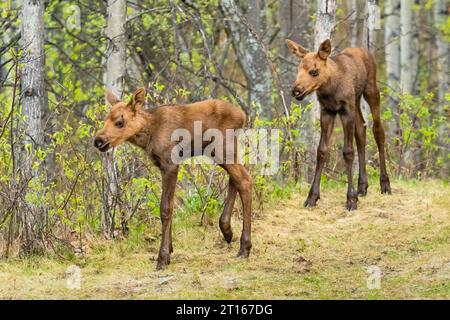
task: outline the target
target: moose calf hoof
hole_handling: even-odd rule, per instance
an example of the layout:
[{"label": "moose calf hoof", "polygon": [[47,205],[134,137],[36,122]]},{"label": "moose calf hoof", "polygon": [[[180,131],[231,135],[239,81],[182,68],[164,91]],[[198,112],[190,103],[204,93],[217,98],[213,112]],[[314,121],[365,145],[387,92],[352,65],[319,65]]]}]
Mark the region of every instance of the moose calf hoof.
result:
[{"label": "moose calf hoof", "polygon": [[347,195],[347,200],[346,207],[348,211],[352,211],[357,209],[357,205],[358,199],[353,190],[351,193]]},{"label": "moose calf hoof", "polygon": [[352,211],[357,209],[357,202],[355,201],[347,201],[346,207],[348,211]]},{"label": "moose calf hoof", "polygon": [[360,196],[366,196],[367,194],[368,185],[366,184],[362,184],[358,185],[357,195]]},{"label": "moose calf hoof", "polygon": [[304,207],[307,208],[311,208],[316,206],[317,200],[321,197],[317,196],[309,196],[304,203]]},{"label": "moose calf hoof", "polygon": [[233,233],[231,227],[226,228],[221,225],[220,224],[220,228],[225,240],[227,243],[231,243],[233,235]]},{"label": "moose calf hoof", "polygon": [[385,183],[381,183],[381,193],[384,194],[390,194],[388,195],[392,194],[391,189],[389,182]]},{"label": "moose calf hoof", "polygon": [[250,238],[244,236],[241,238],[240,245],[240,249],[237,255],[238,258],[248,258],[251,250],[252,246]]},{"label": "moose calf hoof", "polygon": [[159,255],[158,258],[157,266],[157,270],[161,270],[167,267],[170,263],[170,255]]},{"label": "moose calf hoof", "polygon": [[388,176],[382,176],[380,179],[381,193],[384,194],[392,194],[391,191],[390,182]]},{"label": "moose calf hoof", "polygon": [[237,258],[244,258],[244,259],[249,257],[250,251],[251,250],[245,249],[240,249],[237,255]]},{"label": "moose calf hoof", "polygon": [[233,235],[232,230],[231,232],[231,229],[229,233],[224,233],[223,236],[224,234],[224,238],[227,243],[231,243]]}]

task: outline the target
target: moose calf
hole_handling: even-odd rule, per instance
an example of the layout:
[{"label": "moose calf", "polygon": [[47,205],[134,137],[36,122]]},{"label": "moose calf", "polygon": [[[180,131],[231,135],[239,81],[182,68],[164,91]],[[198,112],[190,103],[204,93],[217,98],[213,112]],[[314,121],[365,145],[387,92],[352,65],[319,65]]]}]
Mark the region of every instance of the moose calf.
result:
[{"label": "moose calf", "polygon": [[[186,105],[166,105],[147,110],[143,110],[146,92],[145,88],[139,88],[132,96],[131,101],[127,103],[123,102],[111,92],[107,91],[106,96],[112,107],[105,121],[103,128],[96,133],[94,144],[102,153],[127,141],[144,149],[161,172],[162,178],[162,193],[160,207],[160,215],[162,223],[162,237],[157,264],[157,269],[162,269],[170,263],[170,254],[173,250],[171,230],[174,202],[174,196],[179,164],[173,160],[172,151],[177,150],[179,141],[173,141],[172,134],[176,129],[182,129],[190,132],[190,145],[195,146],[194,140],[203,138],[195,136],[194,121],[201,121],[203,133],[209,129],[219,130],[224,138],[222,154],[232,153],[234,161],[217,163],[229,173],[228,193],[225,203],[223,212],[220,217],[219,226],[226,241],[230,243],[232,239],[231,220],[232,212],[237,192],[240,195],[243,207],[243,226],[238,257],[248,257],[251,249],[251,210],[252,182],[250,174],[243,165],[238,163],[236,152],[237,136],[230,138],[224,133],[228,129],[238,130],[243,127],[245,122],[245,115],[240,109],[225,101],[215,100],[208,100]],[[201,141],[201,151],[205,149],[212,141]],[[198,155],[193,152],[186,157]],[[196,151],[194,147],[189,150]]]},{"label": "moose calf", "polygon": [[[320,196],[320,178],[327,157],[336,115],[340,116],[344,131],[344,143],[343,152],[348,178],[347,201],[346,208],[354,211],[357,207],[357,195],[366,196],[368,185],[365,163],[366,129],[360,106],[361,95],[366,100],[370,107],[373,118],[373,131],[379,153],[381,194],[391,193],[390,183],[385,164],[385,137],[380,118],[380,96],[376,81],[376,65],[373,57],[365,48],[347,48],[337,55],[330,57],[331,49],[331,40],[325,40],[320,46],[317,52],[310,52],[295,42],[287,39],[286,43],[292,53],[300,58],[301,62],[298,67],[298,73],[292,91],[293,97],[300,101],[312,92],[317,90],[317,97],[320,104],[320,115],[321,135],[317,153],[317,160],[314,178],[309,194],[304,204],[305,207],[314,207]],[[358,189],[355,193],[352,180],[352,168],[354,157],[353,136],[356,140],[359,164]]]}]

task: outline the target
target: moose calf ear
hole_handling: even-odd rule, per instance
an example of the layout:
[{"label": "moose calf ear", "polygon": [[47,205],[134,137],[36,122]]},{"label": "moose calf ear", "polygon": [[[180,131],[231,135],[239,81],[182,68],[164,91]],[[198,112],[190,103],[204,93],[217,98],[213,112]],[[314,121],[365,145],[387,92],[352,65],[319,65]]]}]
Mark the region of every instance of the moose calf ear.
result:
[{"label": "moose calf ear", "polygon": [[296,55],[300,58],[303,58],[309,51],[303,47],[299,44],[289,39],[286,39],[285,42],[292,54]]},{"label": "moose calf ear", "polygon": [[144,106],[146,99],[146,91],[145,87],[140,87],[142,88],[138,88],[133,94],[131,100],[129,104],[134,112],[140,109]]},{"label": "moose calf ear", "polygon": [[326,60],[330,54],[331,52],[331,43],[329,39],[326,39],[326,40],[322,42],[320,46],[318,51],[318,55],[321,59]]},{"label": "moose calf ear", "polygon": [[112,106],[116,104],[121,101],[111,90],[107,89],[105,92],[106,99],[108,103]]}]

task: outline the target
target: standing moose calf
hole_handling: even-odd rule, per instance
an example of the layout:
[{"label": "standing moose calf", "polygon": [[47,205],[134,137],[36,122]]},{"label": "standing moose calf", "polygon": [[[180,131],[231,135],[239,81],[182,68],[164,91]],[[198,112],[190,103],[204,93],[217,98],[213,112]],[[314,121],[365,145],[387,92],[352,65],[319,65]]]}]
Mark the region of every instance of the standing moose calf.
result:
[{"label": "standing moose calf", "polygon": [[[299,102],[310,93],[317,90],[317,97],[320,104],[320,117],[321,135],[317,153],[317,163],[313,182],[308,196],[304,204],[305,207],[314,207],[320,196],[320,178],[329,150],[330,142],[336,115],[339,114],[342,122],[344,133],[344,141],[343,154],[346,166],[348,180],[347,201],[346,206],[349,211],[357,208],[358,195],[363,196],[367,194],[368,183],[366,173],[365,161],[366,129],[360,106],[361,95],[366,100],[370,107],[373,118],[373,131],[379,152],[381,193],[392,193],[385,163],[385,137],[380,117],[380,96],[376,81],[376,65],[373,57],[365,48],[347,48],[337,55],[330,57],[331,49],[331,40],[325,40],[320,46],[318,52],[310,52],[295,42],[287,39],[286,43],[292,53],[301,59],[298,69],[298,73],[291,93]],[[358,189],[355,193],[352,178],[352,169],[354,157],[353,139],[355,136],[359,163]]]},{"label": "standing moose calf", "polygon": [[[143,110],[146,92],[144,87],[134,91],[130,102],[126,103],[117,98],[113,93],[107,91],[106,96],[112,107],[108,115],[103,128],[97,132],[94,141],[95,147],[104,152],[127,141],[142,148],[150,157],[155,165],[160,169],[162,177],[162,193],[160,207],[160,215],[162,223],[162,239],[157,264],[157,269],[162,269],[170,263],[170,254],[173,250],[171,230],[174,202],[174,195],[179,165],[174,159],[174,150],[177,159],[180,143],[171,138],[174,132],[181,129],[190,133],[190,141],[181,141],[192,146],[185,158],[201,154],[212,141],[203,141],[203,135],[209,128],[221,132],[223,139],[221,154],[231,155],[231,161],[221,161],[213,158],[229,175],[228,193],[219,223],[220,228],[226,241],[230,243],[232,239],[231,220],[232,212],[237,192],[240,195],[243,207],[243,226],[238,257],[248,257],[251,249],[251,209],[252,183],[251,176],[242,164],[238,163],[237,154],[237,137],[233,134],[231,138],[226,134],[227,129],[237,130],[243,127],[245,122],[245,115],[240,109],[227,102],[218,100],[208,100],[186,105],[167,105],[147,110]],[[203,132],[198,135],[194,129],[194,124],[197,120],[201,122]],[[196,147],[199,140],[201,143],[198,151]]]}]

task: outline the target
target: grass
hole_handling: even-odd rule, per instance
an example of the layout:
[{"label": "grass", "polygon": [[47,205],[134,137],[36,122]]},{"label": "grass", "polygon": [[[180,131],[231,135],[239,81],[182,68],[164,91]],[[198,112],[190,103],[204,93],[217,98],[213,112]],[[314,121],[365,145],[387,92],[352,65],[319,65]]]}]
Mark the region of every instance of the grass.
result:
[{"label": "grass", "polygon": [[[374,183],[370,186],[368,196],[360,199],[358,211],[350,212],[345,211],[345,189],[343,185],[330,184],[322,190],[321,199],[316,208],[306,209],[301,206],[307,191],[306,186],[290,198],[267,205],[263,212],[255,214],[253,226],[253,249],[250,259],[246,261],[235,258],[239,244],[237,240],[228,245],[223,241],[216,220],[213,225],[199,226],[199,215],[176,219],[174,229],[174,253],[169,268],[160,272],[154,271],[159,239],[151,238],[139,243],[128,240],[105,242],[92,245],[86,256],[69,261],[52,258],[35,257],[0,261],[0,299],[45,299],[108,299],[293,299],[450,299],[450,188],[442,181],[394,181],[392,197],[379,194],[379,187]],[[75,263],[81,268],[81,289],[68,289],[66,268]],[[380,288],[370,289],[367,285],[370,269],[376,266],[381,272]],[[239,234],[241,221],[236,213],[233,223],[236,238]]]}]

